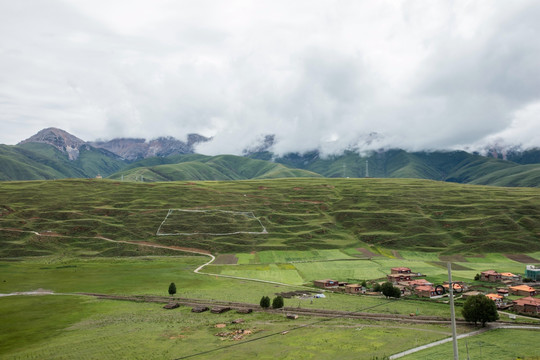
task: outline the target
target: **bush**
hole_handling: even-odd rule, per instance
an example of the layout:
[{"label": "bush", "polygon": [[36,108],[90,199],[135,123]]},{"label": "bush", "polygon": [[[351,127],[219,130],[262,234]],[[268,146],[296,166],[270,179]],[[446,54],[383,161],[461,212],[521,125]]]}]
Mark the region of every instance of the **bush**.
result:
[{"label": "bush", "polygon": [[270,298],[267,296],[263,296],[260,301],[260,306],[265,309],[269,308],[270,306]]},{"label": "bush", "polygon": [[278,296],[274,298],[272,302],[272,308],[276,309],[281,308],[284,306],[284,300],[282,296]]},{"label": "bush", "polygon": [[393,284],[389,282],[385,282],[381,287],[381,290],[383,294],[384,295],[388,298],[389,297],[399,298],[401,296],[401,292],[399,288],[393,286]]},{"label": "bush", "polygon": [[487,322],[497,321],[499,317],[495,303],[495,302],[485,296],[480,294],[467,298],[463,306],[462,314],[466,321],[475,323],[476,324],[481,321],[483,328]]},{"label": "bush", "polygon": [[476,281],[480,280],[481,276],[480,278],[480,274],[477,273],[474,278],[475,282]]}]

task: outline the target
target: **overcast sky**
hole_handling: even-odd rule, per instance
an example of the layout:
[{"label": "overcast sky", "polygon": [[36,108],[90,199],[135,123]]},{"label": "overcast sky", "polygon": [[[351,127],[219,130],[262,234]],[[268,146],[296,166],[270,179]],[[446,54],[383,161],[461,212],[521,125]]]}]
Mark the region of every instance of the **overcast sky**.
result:
[{"label": "overcast sky", "polygon": [[173,136],[182,140],[190,132],[214,137],[213,141],[197,149],[206,154],[229,153],[238,154],[268,134],[275,134],[277,142],[273,150],[278,153],[318,149],[328,154],[352,147],[364,150],[385,147],[399,147],[411,150],[467,148],[474,149],[485,144],[520,144],[524,147],[540,146],[540,1],[501,0],[475,1],[315,1],[289,1],[70,0],[1,0],[0,11],[0,143],[14,144],[47,127],[59,127],[85,140],[139,137]]}]

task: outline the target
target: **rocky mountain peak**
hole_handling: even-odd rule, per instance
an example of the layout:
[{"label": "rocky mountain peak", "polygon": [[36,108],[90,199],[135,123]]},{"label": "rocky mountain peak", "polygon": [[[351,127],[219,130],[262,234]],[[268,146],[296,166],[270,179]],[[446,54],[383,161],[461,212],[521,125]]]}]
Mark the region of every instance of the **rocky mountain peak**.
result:
[{"label": "rocky mountain peak", "polygon": [[40,131],[36,134],[27,139],[20,142],[19,144],[30,143],[43,143],[51,145],[63,152],[67,153],[70,160],[74,160],[78,158],[81,147],[87,143],[63,130],[51,127],[52,128],[47,128]]}]

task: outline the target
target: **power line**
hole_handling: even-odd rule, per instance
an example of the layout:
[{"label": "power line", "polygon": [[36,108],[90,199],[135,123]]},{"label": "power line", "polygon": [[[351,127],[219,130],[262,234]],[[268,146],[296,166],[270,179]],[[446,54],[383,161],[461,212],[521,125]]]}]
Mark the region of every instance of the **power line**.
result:
[{"label": "power line", "polygon": [[[196,356],[203,355],[218,351],[256,341],[268,338],[274,336],[282,334],[282,331],[274,333],[268,334],[257,338],[246,340],[241,342],[228,345],[218,348],[200,352],[185,356],[177,358],[174,360],[188,359]],[[288,332],[319,324],[321,323],[339,318],[346,317],[346,315],[338,315],[333,317],[320,320],[307,324],[297,326],[287,330]],[[383,305],[387,305],[386,303],[382,303],[369,307],[368,307],[351,312],[354,313],[360,312],[378,307]]]}]

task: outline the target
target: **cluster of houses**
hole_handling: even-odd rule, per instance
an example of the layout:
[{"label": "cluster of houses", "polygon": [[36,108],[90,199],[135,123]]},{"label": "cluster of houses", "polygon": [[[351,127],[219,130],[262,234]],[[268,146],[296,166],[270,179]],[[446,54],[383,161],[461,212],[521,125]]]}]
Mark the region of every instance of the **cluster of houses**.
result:
[{"label": "cluster of houses", "polygon": [[[481,272],[479,280],[494,283],[500,283],[507,286],[498,288],[497,287],[496,292],[485,295],[496,303],[498,308],[513,308],[514,311],[523,313],[540,314],[540,298],[534,297],[537,293],[536,289],[528,285],[522,283],[522,279],[521,275],[505,272],[500,273],[494,270],[488,270]],[[401,290],[402,295],[410,295],[414,294],[422,298],[438,298],[450,290],[448,282],[436,286],[423,278],[425,275],[413,272],[407,267],[394,267],[386,277],[387,281],[390,282]],[[324,289],[337,290],[352,294],[365,294],[367,289],[359,284],[351,284],[330,279],[314,280],[314,286]],[[463,299],[475,295],[482,294],[482,292],[476,291],[468,291],[468,286],[463,282],[453,282],[453,289],[455,293],[462,294]],[[536,267],[528,264],[526,276],[536,281],[540,280],[540,267]],[[507,301],[508,295],[523,296],[523,298],[511,301]]]},{"label": "cluster of houses", "polygon": [[[506,308],[513,308],[514,311],[518,312],[536,314],[540,314],[540,298],[536,298],[534,297],[537,293],[536,289],[528,285],[522,283],[522,276],[506,272],[500,273],[494,270],[487,270],[480,273],[480,280],[488,282],[505,284],[508,287],[497,288],[496,293],[485,294],[487,297],[494,301],[497,307],[501,309]],[[510,295],[519,296],[523,296],[523,298],[511,301],[507,301],[506,298]],[[470,292],[463,294],[464,298],[473,295],[479,294],[481,292]],[[536,270],[534,266],[528,265],[526,270]],[[527,272],[526,277],[530,276]]]},{"label": "cluster of houses", "polygon": [[[422,277],[426,276],[420,273],[412,272],[410,268],[406,267],[395,267],[391,269],[391,273],[386,276],[388,282],[392,283],[396,287],[400,289],[402,295],[404,296],[414,294],[420,297],[435,298],[442,296],[444,292],[448,291],[449,285],[446,283],[442,285],[442,289],[434,287],[434,285]],[[349,284],[345,282],[340,282],[336,280],[328,279],[314,281],[314,286],[324,289],[335,290],[343,289],[345,293],[355,294],[366,293],[367,289],[358,284]],[[454,284],[454,289],[459,289],[459,292],[465,288],[465,284],[460,282]]]}]

